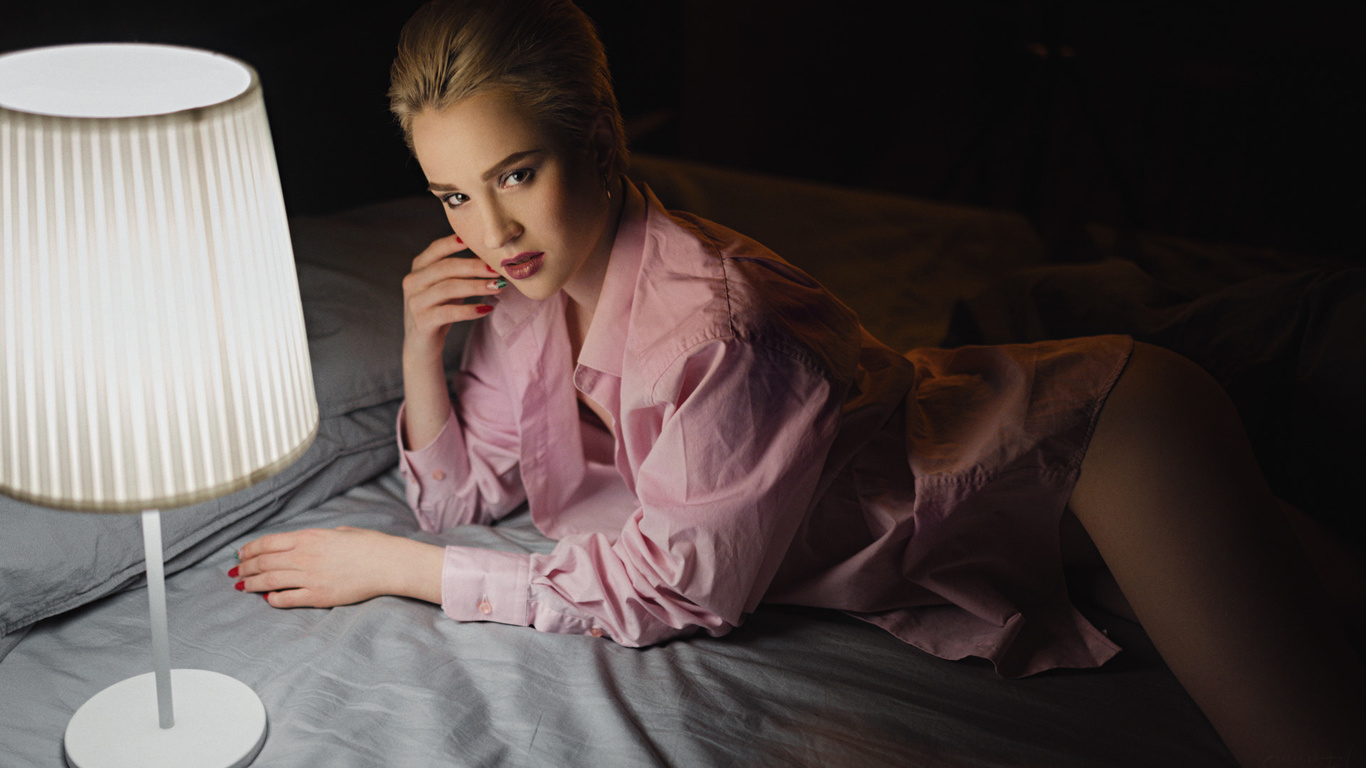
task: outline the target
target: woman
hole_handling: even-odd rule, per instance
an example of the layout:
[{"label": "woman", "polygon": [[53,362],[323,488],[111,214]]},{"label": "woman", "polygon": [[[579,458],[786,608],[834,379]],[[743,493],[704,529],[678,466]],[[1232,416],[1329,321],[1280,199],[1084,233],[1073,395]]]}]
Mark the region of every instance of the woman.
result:
[{"label": "woman", "polygon": [[[277,607],[340,605],[387,593],[427,599],[458,620],[491,620],[646,645],[700,630],[723,635],[762,600],[844,609],[944,658],[987,657],[1004,676],[1101,664],[1118,650],[1071,607],[1062,578],[1062,563],[1102,559],[1165,659],[1243,764],[1340,757],[1361,746],[1363,669],[1314,594],[1228,400],[1204,372],[1173,354],[1120,337],[897,355],[862,332],[854,316],[814,282],[753,241],[695,216],[670,213],[623,175],[627,150],[603,52],[586,17],[567,2],[436,2],[425,7],[406,25],[392,73],[392,108],[454,231],[419,254],[405,282],[404,403],[397,425],[410,504],[425,530],[494,521],[527,501],[536,526],[560,543],[547,556],[440,547],[354,528],[265,536],[245,546],[233,578]],[[451,324],[475,321],[451,399],[440,355]]]}]

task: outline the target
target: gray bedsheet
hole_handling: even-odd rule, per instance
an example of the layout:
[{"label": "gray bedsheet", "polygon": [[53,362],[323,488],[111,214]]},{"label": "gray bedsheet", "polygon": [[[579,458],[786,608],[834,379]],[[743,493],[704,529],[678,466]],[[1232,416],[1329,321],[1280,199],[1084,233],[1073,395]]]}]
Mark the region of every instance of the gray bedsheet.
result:
[{"label": "gray bedsheet", "polygon": [[[269,735],[255,766],[434,766],[1220,766],[1232,764],[1214,733],[1132,624],[1100,613],[1093,619],[1129,649],[1103,671],[1047,674],[1015,682],[996,678],[986,665],[939,661],[901,643],[881,630],[835,613],[766,605],[726,638],[696,637],[641,651],[586,637],[547,635],[523,628],[448,620],[436,606],[390,596],[334,609],[275,610],[254,596],[236,592],[227,576],[236,547],[258,533],[315,526],[352,525],[449,543],[528,550],[549,548],[523,513],[495,527],[464,527],[438,537],[419,532],[403,501],[401,481],[393,471],[310,510],[275,521],[168,578],[173,666],[205,668],[233,675],[260,693],[268,713]],[[37,623],[0,663],[0,766],[61,767],[63,732],[73,710],[105,686],[150,669],[145,588],[135,588]]]}]

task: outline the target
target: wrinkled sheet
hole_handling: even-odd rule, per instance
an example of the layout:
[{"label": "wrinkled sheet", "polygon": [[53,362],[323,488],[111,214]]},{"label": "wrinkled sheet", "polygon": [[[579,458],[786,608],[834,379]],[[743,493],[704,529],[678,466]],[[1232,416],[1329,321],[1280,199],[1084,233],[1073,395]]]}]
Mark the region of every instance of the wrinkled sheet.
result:
[{"label": "wrinkled sheet", "polygon": [[[1136,626],[1102,613],[1091,617],[1128,649],[1101,672],[1051,673],[1024,680],[999,680],[985,664],[940,661],[901,643],[882,630],[832,612],[765,605],[727,638],[696,637],[637,651],[594,638],[542,634],[528,628],[450,621],[436,606],[391,596],[333,609],[274,610],[258,597],[236,592],[225,572],[235,563],[234,549],[259,533],[350,524],[437,542],[542,552],[550,546],[522,513],[494,527],[466,527],[438,536],[419,532],[403,500],[402,479],[390,472],[310,510],[280,519],[231,543],[167,580],[173,666],[209,669],[234,676],[260,693],[268,713],[269,734],[256,766],[725,766],[1229,766],[1228,755],[1187,695],[1154,655]],[[41,768],[63,766],[62,734],[74,709],[105,686],[150,670],[146,589],[134,588],[32,626],[0,665],[0,766]]]}]

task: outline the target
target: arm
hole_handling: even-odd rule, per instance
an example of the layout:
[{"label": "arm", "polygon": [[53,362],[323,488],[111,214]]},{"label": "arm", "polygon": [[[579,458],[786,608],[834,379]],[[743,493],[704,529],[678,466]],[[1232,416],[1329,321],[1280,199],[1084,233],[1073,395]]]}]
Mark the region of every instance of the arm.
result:
[{"label": "arm", "polygon": [[[354,603],[387,593],[441,603],[444,548],[374,531],[342,527],[334,530],[312,529],[264,536],[245,545],[239,552],[240,564],[228,573],[240,591],[268,592],[267,599],[274,607],[324,607]],[[423,531],[438,531],[466,523],[491,521],[517,506],[524,498],[517,471],[517,441],[515,425],[473,418],[465,425],[459,416],[472,401],[493,413],[506,413],[506,397],[495,387],[466,372],[457,380],[458,405],[448,411],[446,427],[421,452],[402,451],[400,467],[406,480],[408,500]]]},{"label": "arm", "polygon": [[430,444],[444,428],[451,409],[442,357],[449,328],[455,322],[474,320],[487,312],[486,305],[462,303],[470,297],[497,294],[500,290],[492,284],[498,275],[480,260],[473,258],[448,258],[466,247],[461,240],[453,235],[435,241],[414,259],[412,271],[403,280],[405,337],[402,355],[405,393],[405,418],[400,425],[400,435],[406,446],[420,449]]},{"label": "arm", "polygon": [[[453,235],[435,241],[414,259],[412,272],[404,279],[405,335],[403,354],[405,397],[397,428],[410,501],[424,530],[435,530],[463,520],[447,521],[452,489],[438,487],[425,494],[413,468],[425,458],[444,466],[451,463],[450,451],[465,448],[448,393],[442,355],[450,324],[482,317],[489,305],[463,303],[469,298],[501,292],[491,281],[497,276],[477,259],[449,258],[465,246]],[[344,527],[333,530],[308,530],[265,536],[248,543],[238,553],[241,563],[228,573],[239,590],[266,593],[267,600],[276,607],[327,606],[355,603],[382,594],[396,594],[440,603],[442,548],[376,532]],[[419,453],[405,450],[415,444],[424,447]]]},{"label": "arm", "polygon": [[397,420],[401,472],[407,488],[407,499],[424,530],[437,531],[463,524],[491,521],[507,513],[524,499],[516,472],[518,453],[516,424],[509,419],[508,388],[502,377],[501,362],[490,352],[494,345],[485,337],[483,324],[476,325],[467,344],[465,357],[455,383],[459,403],[452,406],[442,357],[450,324],[486,316],[490,305],[462,303],[471,297],[500,293],[496,273],[476,258],[448,258],[465,246],[457,236],[450,236],[435,241],[414,259],[412,272],[404,279],[405,335],[403,354],[405,401]]},{"label": "arm", "polygon": [[811,501],[841,416],[843,392],[801,363],[781,353],[734,342],[707,343],[665,376],[660,386],[669,392],[655,406],[623,413],[623,438],[648,449],[635,476],[640,506],[617,538],[589,535],[567,537],[547,556],[448,547],[443,570],[443,609],[454,618],[530,625],[544,631],[605,635],[624,645],[647,645],[702,629],[716,636],[725,633],[753,609],[773,577]]},{"label": "arm", "polygon": [[680,363],[661,385],[670,395],[658,404],[623,416],[630,440],[649,445],[635,478],[641,505],[615,540],[599,534],[567,537],[547,556],[450,546],[443,548],[364,530],[304,531],[263,537],[244,547],[234,576],[245,591],[274,591],[267,598],[276,607],[340,605],[383,594],[403,594],[439,603],[456,620],[492,620],[551,632],[605,635],[626,646],[644,646],[700,630],[723,635],[753,609],[772,579],[813,496],[827,452],[838,429],[843,394],[823,378],[783,354],[732,343],[712,343]]},{"label": "arm", "polygon": [[485,324],[475,325],[467,341],[461,369],[454,379],[455,402],[449,405],[441,428],[428,445],[414,452],[405,444],[403,430],[408,403],[399,412],[400,472],[405,480],[407,500],[423,530],[435,532],[466,524],[488,524],[506,515],[526,500],[520,473],[520,432],[509,395],[516,387],[507,379],[497,345]]}]

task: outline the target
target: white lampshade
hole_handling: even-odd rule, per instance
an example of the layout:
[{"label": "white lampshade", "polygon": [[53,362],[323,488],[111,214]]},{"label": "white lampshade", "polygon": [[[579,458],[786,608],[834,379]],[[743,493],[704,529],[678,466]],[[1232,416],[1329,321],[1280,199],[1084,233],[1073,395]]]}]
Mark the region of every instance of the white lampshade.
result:
[{"label": "white lampshade", "polygon": [[260,84],[251,67],[223,55],[172,46],[112,44],[51,47],[0,55],[0,492],[32,503],[83,511],[142,511],[154,670],[97,692],[71,717],[64,739],[67,761],[77,768],[188,765],[239,768],[253,761],[264,743],[268,720],[260,698],[245,684],[214,671],[170,669],[159,510],[187,505],[244,488],[286,467],[306,450],[316,433],[318,418],[298,282]]},{"label": "white lampshade", "polygon": [[319,420],[285,210],[259,82],[253,69],[230,57],[174,46],[109,44],[41,48],[0,56],[0,493],[45,506],[92,511],[126,511],[183,506],[246,487],[287,466],[309,446]]}]

